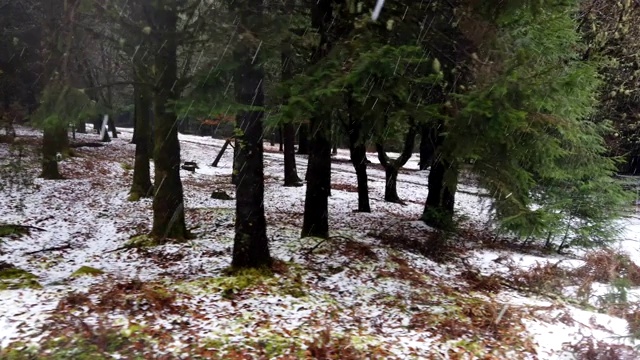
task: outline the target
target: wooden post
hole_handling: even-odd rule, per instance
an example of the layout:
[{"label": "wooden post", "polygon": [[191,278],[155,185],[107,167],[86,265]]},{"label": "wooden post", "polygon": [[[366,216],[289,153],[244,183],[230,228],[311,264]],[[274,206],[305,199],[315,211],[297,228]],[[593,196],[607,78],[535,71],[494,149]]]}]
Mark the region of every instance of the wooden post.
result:
[{"label": "wooden post", "polygon": [[220,151],[216,157],[214,161],[211,165],[213,167],[217,167],[217,166],[227,147],[230,145],[231,139],[227,139],[223,145]]}]

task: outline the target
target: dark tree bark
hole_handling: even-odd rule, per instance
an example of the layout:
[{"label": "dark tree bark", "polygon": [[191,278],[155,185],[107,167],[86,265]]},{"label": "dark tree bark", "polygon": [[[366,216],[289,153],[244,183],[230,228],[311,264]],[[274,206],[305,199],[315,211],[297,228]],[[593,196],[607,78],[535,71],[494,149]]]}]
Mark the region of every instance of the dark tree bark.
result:
[{"label": "dark tree bark", "polygon": [[[284,186],[293,187],[302,186],[302,180],[298,177],[295,155],[295,130],[294,126],[290,121],[281,126],[281,144],[284,148]],[[282,67],[281,72],[281,77],[283,81],[290,80],[293,76],[293,70],[291,54],[292,50],[290,42],[285,40],[282,45],[281,58],[281,63]],[[286,99],[283,101],[286,103]]]},{"label": "dark tree bark", "polygon": [[[306,237],[311,236],[323,238],[328,238],[329,234],[328,223],[328,198],[330,194],[331,172],[331,156],[330,127],[329,116],[325,109],[318,109],[318,113],[311,115],[310,126],[313,135],[310,144],[310,151],[307,174],[307,184],[303,225],[301,236]],[[313,6],[311,14],[312,26],[320,31],[320,43],[313,55],[310,63],[316,63],[328,54],[331,44],[329,37],[329,29],[332,22],[332,0],[317,0]]]},{"label": "dark tree bark", "polygon": [[309,132],[309,124],[304,123],[300,125],[298,132],[298,154],[304,155],[308,155],[310,151]]},{"label": "dark tree bark", "polygon": [[298,187],[303,185],[302,180],[298,177],[295,155],[295,129],[292,123],[287,123],[283,125],[284,161],[284,186],[291,187]]},{"label": "dark tree bark", "polygon": [[390,202],[403,204],[404,203],[399,197],[397,193],[397,180],[399,169],[407,163],[412,154],[415,143],[416,133],[416,128],[412,125],[409,129],[405,137],[403,151],[397,159],[393,160],[389,159],[382,143],[376,143],[376,149],[378,154],[378,158],[385,171],[386,184],[385,185],[385,201]]},{"label": "dark tree bark", "polygon": [[358,212],[371,212],[369,200],[368,189],[367,164],[366,151],[366,145],[362,138],[362,120],[354,113],[355,109],[350,90],[349,89],[346,98],[348,117],[347,130],[349,137],[349,141],[350,157],[356,173],[357,178],[358,200]]},{"label": "dark tree bark", "polygon": [[[48,124],[50,125],[45,125],[43,135],[43,144],[42,171],[41,176],[45,179],[55,180],[63,178],[59,171],[58,165],[57,154],[61,152],[64,145],[61,142],[59,124]],[[65,139],[67,135],[65,130],[64,134]]]},{"label": "dark tree bark", "polygon": [[231,178],[231,182],[232,184],[237,186],[239,183],[239,171],[241,166],[240,166],[238,158],[239,154],[238,152],[239,148],[239,142],[238,137],[234,139],[233,153],[232,174]]},{"label": "dark tree bark", "polygon": [[151,132],[149,113],[151,105],[151,91],[146,86],[140,85],[134,85],[134,132],[137,136],[132,186],[130,192],[130,200],[135,201],[142,197],[149,197],[152,195],[153,187],[150,176]]},{"label": "dark tree bark", "polygon": [[[422,217],[421,219],[428,225],[433,227],[446,229],[452,226],[454,210],[457,175],[457,171],[450,166],[452,164],[443,159],[436,159],[433,163],[429,174],[428,185],[428,195]],[[449,175],[449,180],[445,177]]]},{"label": "dark tree bark", "polygon": [[304,211],[303,226],[301,236],[306,237],[310,236],[324,238],[328,238],[329,234],[328,221],[328,198],[330,194],[331,164],[331,145],[328,138],[329,136],[326,126],[326,120],[321,115],[311,117],[311,128],[315,135],[310,142],[310,153],[308,162],[307,185]]},{"label": "dark tree bark", "polygon": [[158,72],[154,94],[155,133],[154,152],[155,178],[156,186],[153,202],[153,224],[151,235],[160,243],[164,243],[168,237],[179,241],[189,238],[185,223],[183,188],[180,176],[180,148],[177,129],[177,117],[173,109],[167,106],[168,100],[176,100],[179,95],[175,86],[177,79],[177,43],[175,33],[178,19],[176,8],[177,4],[166,0],[153,7],[154,19],[157,23],[156,36],[154,37],[155,67],[163,70]]},{"label": "dark tree bark", "polygon": [[420,170],[427,170],[431,164],[434,153],[435,153],[438,130],[436,126],[430,125],[423,125],[421,129],[421,137],[419,151],[420,156],[419,167]]},{"label": "dark tree bark", "polygon": [[279,148],[279,152],[283,152],[284,150],[284,143],[283,145],[284,140],[284,136],[283,132],[284,132],[283,126],[278,126],[278,136]]},{"label": "dark tree bark", "polygon": [[[266,221],[264,211],[264,174],[262,137],[264,111],[242,111],[236,116],[237,126],[240,132],[237,150],[238,173],[239,179],[236,189],[236,208],[235,233],[232,264],[232,268],[256,268],[271,265],[272,261],[269,250],[266,232]],[[239,65],[234,75],[236,94],[236,101],[241,104],[252,105],[260,107],[264,106],[264,94],[263,89],[264,71],[258,50],[259,43],[247,38],[241,40],[234,50],[234,60]],[[251,21],[248,3],[240,3],[244,8],[240,10],[240,23],[250,29],[254,28],[262,15],[262,7],[261,3],[250,6],[258,18]]]},{"label": "dark tree bark", "polygon": [[79,133],[85,133],[87,132],[86,127],[86,123],[84,119],[78,121],[76,125],[76,131]]}]

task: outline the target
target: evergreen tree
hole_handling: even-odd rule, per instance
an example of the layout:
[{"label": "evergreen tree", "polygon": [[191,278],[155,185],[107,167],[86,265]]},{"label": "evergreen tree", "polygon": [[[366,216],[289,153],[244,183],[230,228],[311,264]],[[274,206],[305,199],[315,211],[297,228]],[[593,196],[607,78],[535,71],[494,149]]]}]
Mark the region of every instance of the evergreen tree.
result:
[{"label": "evergreen tree", "polygon": [[242,105],[256,109],[241,110],[236,117],[238,134],[237,149],[237,157],[234,162],[238,162],[238,180],[236,188],[236,207],[235,232],[232,266],[238,268],[269,266],[271,262],[266,231],[266,222],[264,212],[264,200],[263,139],[264,95],[263,90],[265,75],[260,52],[261,41],[258,35],[263,14],[263,6],[261,2],[250,6],[248,2],[235,0],[230,7],[238,14],[240,30],[233,54],[237,66],[234,78],[234,84],[237,102]]},{"label": "evergreen tree", "polygon": [[[561,246],[566,245],[566,240],[583,243],[603,239],[611,235],[611,220],[616,217],[625,199],[625,193],[611,179],[616,163],[606,156],[602,136],[607,129],[588,120],[595,104],[594,97],[600,83],[597,73],[598,63],[583,60],[579,34],[575,31],[575,3],[559,2],[539,10],[535,15],[525,11],[506,14],[496,20],[497,31],[491,43],[486,41],[478,56],[474,89],[455,97],[454,110],[446,120],[447,134],[442,147],[443,156],[456,167],[465,159],[473,159],[472,171],[479,175],[480,183],[492,193],[497,218],[506,229],[523,236],[561,235]],[[598,203],[596,210],[586,204]],[[585,236],[588,230],[593,236]]]}]

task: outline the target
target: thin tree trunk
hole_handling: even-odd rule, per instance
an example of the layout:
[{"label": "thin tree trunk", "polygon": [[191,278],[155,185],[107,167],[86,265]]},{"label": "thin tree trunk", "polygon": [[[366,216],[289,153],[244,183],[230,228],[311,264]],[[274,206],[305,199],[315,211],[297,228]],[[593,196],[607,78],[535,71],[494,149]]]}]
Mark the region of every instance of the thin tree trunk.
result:
[{"label": "thin tree trunk", "polygon": [[227,139],[221,148],[221,149],[211,165],[213,167],[217,167],[219,162],[221,159],[228,146],[230,145],[231,140],[229,139]]},{"label": "thin tree trunk", "polygon": [[[284,149],[284,186],[291,187],[303,186],[302,181],[297,174],[297,170],[295,154],[295,130],[294,126],[290,121],[281,125],[281,144]],[[291,54],[292,50],[290,43],[287,38],[286,40],[282,42],[281,61],[282,68],[281,71],[281,78],[284,82],[290,80],[293,76],[293,70]],[[282,101],[286,104],[287,98]]]},{"label": "thin tree trunk", "polygon": [[366,155],[366,148],[364,144],[360,144],[355,146],[351,146],[350,149],[351,159],[355,169],[357,178],[358,198],[358,212],[371,212],[369,200]]},{"label": "thin tree trunk", "polygon": [[283,142],[284,142],[283,126],[281,125],[282,126],[278,126],[278,132],[279,148],[279,152],[283,152],[284,150],[284,146]]},{"label": "thin tree trunk", "polygon": [[150,125],[149,110],[151,106],[151,91],[141,85],[134,85],[134,112],[135,124],[134,131],[137,135],[137,139],[133,175],[133,180],[130,192],[129,200],[135,201],[142,197],[149,197],[152,195],[153,187],[150,177],[151,130]]},{"label": "thin tree trunk", "polygon": [[[155,69],[160,69],[157,81],[157,87],[154,94],[155,120],[154,162],[155,168],[155,192],[153,202],[153,224],[151,235],[160,243],[165,243],[167,238],[182,240],[189,238],[185,223],[183,188],[180,176],[180,148],[176,124],[177,117],[172,108],[167,106],[167,101],[177,99],[175,84],[177,80],[177,42],[174,36],[170,35],[155,38]],[[162,6],[154,7],[155,17],[160,28],[158,32],[164,34],[171,34],[175,32],[178,18],[175,9],[176,4],[168,4],[163,1]]]},{"label": "thin tree trunk", "polygon": [[358,193],[358,212],[371,212],[370,208],[368,192],[367,166],[366,149],[366,145],[362,139],[362,120],[352,112],[356,111],[350,89],[346,94],[346,99],[348,115],[348,127],[350,155],[351,160],[356,172]]},{"label": "thin tree trunk", "polygon": [[[264,194],[263,133],[263,123],[264,111],[241,111],[236,117],[237,125],[240,131],[237,161],[239,165],[238,173],[239,177],[236,189],[236,204],[235,233],[233,251],[232,268],[256,268],[271,265],[272,261],[269,250],[264,209]],[[247,39],[241,39],[239,44],[234,51],[234,58],[239,67],[234,75],[237,103],[264,107],[264,94],[263,90],[264,72],[262,61],[255,58],[260,57],[258,51],[257,44]],[[245,8],[240,11],[240,23],[249,28],[256,27],[255,23],[250,22],[251,15],[248,14],[249,3],[241,3]],[[255,16],[259,18],[262,14],[262,7],[259,3],[251,6]]]},{"label": "thin tree trunk", "polygon": [[294,143],[295,139],[295,129],[292,123],[287,123],[283,125],[284,161],[284,186],[291,187],[303,186],[302,181],[298,176],[295,155],[295,147]]}]

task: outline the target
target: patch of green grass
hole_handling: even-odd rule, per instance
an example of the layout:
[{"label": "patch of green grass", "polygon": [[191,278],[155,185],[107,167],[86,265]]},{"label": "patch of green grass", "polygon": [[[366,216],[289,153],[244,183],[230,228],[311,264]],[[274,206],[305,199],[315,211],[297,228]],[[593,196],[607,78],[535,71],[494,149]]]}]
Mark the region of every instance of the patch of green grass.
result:
[{"label": "patch of green grass", "polygon": [[248,289],[259,287],[267,287],[271,293],[276,294],[287,295],[298,298],[306,296],[306,287],[299,272],[295,273],[291,273],[281,276],[275,276],[271,270],[266,268],[262,269],[235,269],[229,268],[224,272],[229,275],[218,277],[204,278],[178,285],[181,289],[188,292],[195,289],[210,292],[220,292],[223,298],[227,299],[231,299]]},{"label": "patch of green grass", "polygon": [[24,270],[15,267],[11,267],[0,270],[0,290],[7,290],[22,289],[27,288],[38,289],[42,288],[42,287],[37,280],[37,276],[34,275]]},{"label": "patch of green grass", "polygon": [[12,224],[0,224],[0,238],[13,236],[18,237],[29,234],[29,230],[27,228]]},{"label": "patch of green grass", "polygon": [[135,168],[129,163],[123,163],[125,162],[121,163],[120,164],[123,170],[127,171],[131,171]]},{"label": "patch of green grass", "polygon": [[111,354],[118,353],[128,359],[141,360],[148,358],[139,353],[139,347],[135,343],[144,344],[147,350],[152,349],[151,343],[146,335],[141,333],[140,326],[132,325],[132,327],[120,331],[113,329],[94,329],[94,333],[70,336],[66,335],[60,336],[43,341],[36,346],[18,342],[11,344],[0,351],[0,358],[6,360],[44,359],[57,360],[65,360],[69,359],[80,360],[105,360],[114,358]]},{"label": "patch of green grass", "polygon": [[87,266],[83,266],[70,275],[71,278],[75,278],[85,276],[97,276],[105,273],[104,272],[103,270]]},{"label": "patch of green grass", "polygon": [[141,235],[133,236],[125,243],[125,247],[128,248],[140,248],[153,247],[157,245],[157,243],[155,239],[151,236],[147,234],[143,234]]}]

